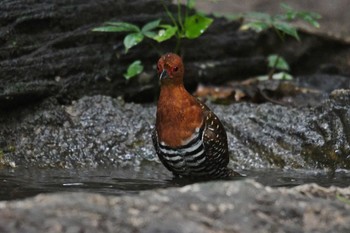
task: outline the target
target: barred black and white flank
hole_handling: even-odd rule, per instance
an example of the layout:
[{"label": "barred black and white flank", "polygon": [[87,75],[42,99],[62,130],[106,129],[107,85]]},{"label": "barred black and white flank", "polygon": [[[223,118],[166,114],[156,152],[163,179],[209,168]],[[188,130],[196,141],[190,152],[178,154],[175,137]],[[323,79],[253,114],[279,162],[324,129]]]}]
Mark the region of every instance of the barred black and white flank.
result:
[{"label": "barred black and white flank", "polygon": [[188,177],[207,177],[211,178],[228,177],[233,175],[233,171],[227,167],[229,160],[229,156],[226,131],[217,116],[204,104],[198,101],[204,113],[204,120],[202,126],[196,130],[192,137],[184,143],[181,147],[173,148],[158,140],[157,132],[155,128],[152,136],[153,142],[160,160],[167,169],[173,172],[174,175]]}]

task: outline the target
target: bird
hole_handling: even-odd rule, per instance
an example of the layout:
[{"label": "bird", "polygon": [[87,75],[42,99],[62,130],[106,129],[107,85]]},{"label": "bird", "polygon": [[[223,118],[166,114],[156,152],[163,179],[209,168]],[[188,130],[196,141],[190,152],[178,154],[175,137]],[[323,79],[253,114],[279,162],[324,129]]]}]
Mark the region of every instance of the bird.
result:
[{"label": "bird", "polygon": [[160,92],[157,105],[156,117],[156,121],[152,136],[153,145],[161,163],[176,177],[184,177],[196,179],[211,179],[231,177],[239,174],[228,168],[229,158],[229,154],[227,136],[224,126],[216,115],[203,103],[192,95],[185,89],[183,80],[184,76],[184,67],[182,59],[179,55],[172,53],[166,53],[160,57],[157,64],[160,86]]}]

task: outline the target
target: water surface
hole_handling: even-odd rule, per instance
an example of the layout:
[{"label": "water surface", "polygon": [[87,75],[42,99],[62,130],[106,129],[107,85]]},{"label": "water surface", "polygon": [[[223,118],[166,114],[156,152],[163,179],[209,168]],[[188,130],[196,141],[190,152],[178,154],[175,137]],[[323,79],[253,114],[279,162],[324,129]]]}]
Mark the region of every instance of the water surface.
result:
[{"label": "water surface", "polygon": [[[7,168],[0,168],[0,200],[8,200],[19,199],[34,196],[41,193],[62,192],[91,192],[109,195],[115,195],[132,194],[144,190],[182,186],[194,182],[181,179],[173,179],[172,175],[159,166],[148,166],[136,169],[131,167],[117,168],[62,169],[17,168],[13,169]],[[276,187],[292,187],[298,185],[309,183],[316,183],[323,186],[329,186],[333,185],[341,187],[350,186],[350,171],[341,170],[331,173],[324,171],[286,170],[258,170],[253,171],[239,171],[246,176],[232,179],[237,180],[251,178],[265,185]]]}]

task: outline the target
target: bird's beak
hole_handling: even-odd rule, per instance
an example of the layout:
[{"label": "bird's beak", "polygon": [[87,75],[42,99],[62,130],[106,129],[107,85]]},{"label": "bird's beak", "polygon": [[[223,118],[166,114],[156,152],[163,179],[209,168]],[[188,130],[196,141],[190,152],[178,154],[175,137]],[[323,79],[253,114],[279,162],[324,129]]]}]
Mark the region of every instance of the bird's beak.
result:
[{"label": "bird's beak", "polygon": [[159,80],[161,80],[165,78],[169,78],[168,72],[167,72],[164,68],[159,76]]}]

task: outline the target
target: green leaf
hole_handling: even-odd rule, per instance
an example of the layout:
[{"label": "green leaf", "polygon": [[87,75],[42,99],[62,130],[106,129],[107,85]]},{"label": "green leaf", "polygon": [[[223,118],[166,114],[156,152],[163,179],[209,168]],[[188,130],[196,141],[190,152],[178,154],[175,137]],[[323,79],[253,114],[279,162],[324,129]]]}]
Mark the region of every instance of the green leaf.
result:
[{"label": "green leaf", "polygon": [[280,56],[273,54],[268,56],[268,65],[270,68],[274,68],[282,70],[286,70],[289,71],[290,69],[290,68],[286,60]]},{"label": "green leaf", "polygon": [[143,65],[142,65],[140,60],[137,60],[135,61],[131,64],[128,66],[127,72],[124,75],[124,76],[127,80],[139,74],[143,71]]},{"label": "green leaf", "polygon": [[149,38],[154,39],[155,36],[156,38],[157,34],[155,31],[145,31],[147,32],[143,32],[144,36],[145,36]]},{"label": "green leaf", "polygon": [[274,22],[273,25],[277,30],[279,30],[284,33],[293,37],[298,40],[300,40],[297,30],[295,27],[287,23],[281,22]]},{"label": "green leaf", "polygon": [[316,28],[319,28],[320,26],[318,22],[317,23],[317,19],[319,19],[322,17],[319,14],[311,12],[302,12],[298,14],[299,19],[300,18],[311,25]]},{"label": "green leaf", "polygon": [[158,33],[154,37],[150,37],[158,42],[162,42],[169,39],[175,35],[178,29],[177,28],[177,27],[169,25],[162,25],[159,27],[163,28],[158,31]]},{"label": "green leaf", "polygon": [[124,39],[124,44],[126,51],[127,53],[129,49],[134,46],[141,42],[143,40],[144,36],[142,33],[138,32],[139,33],[132,33],[127,35]]},{"label": "green leaf", "polygon": [[140,28],[136,25],[124,22],[107,22],[104,24],[106,25],[99,28],[103,28],[108,27],[113,29],[114,30],[109,32],[139,32],[140,30]]},{"label": "green leaf", "polygon": [[184,25],[185,31],[185,37],[191,39],[197,38],[198,37],[212,24],[213,20],[213,19],[199,14],[195,14],[185,19]]},{"label": "green leaf", "polygon": [[161,20],[159,19],[152,21],[146,24],[142,27],[142,32],[144,33],[152,30],[158,27],[160,23]]}]

